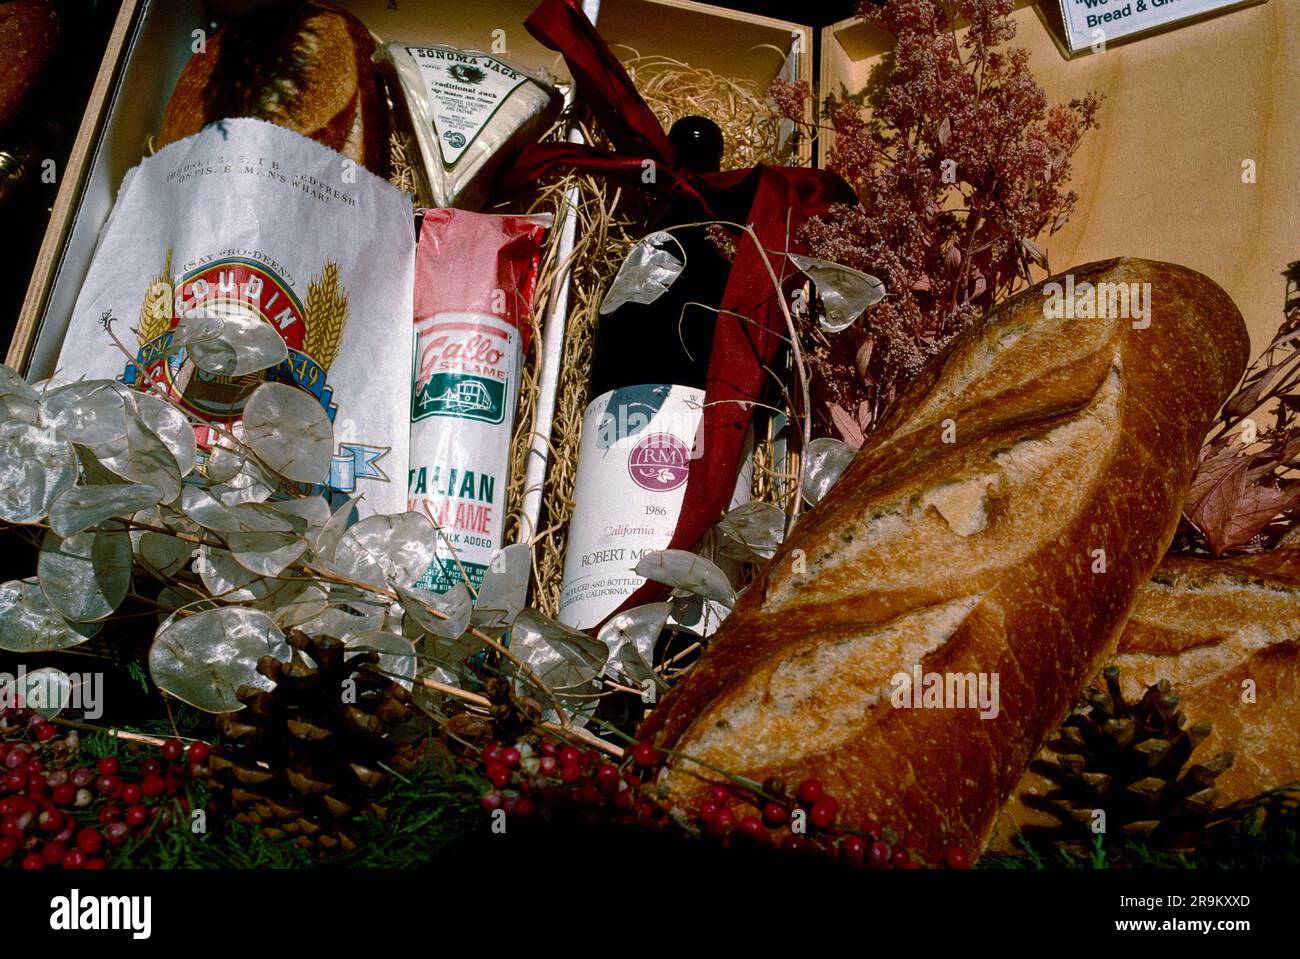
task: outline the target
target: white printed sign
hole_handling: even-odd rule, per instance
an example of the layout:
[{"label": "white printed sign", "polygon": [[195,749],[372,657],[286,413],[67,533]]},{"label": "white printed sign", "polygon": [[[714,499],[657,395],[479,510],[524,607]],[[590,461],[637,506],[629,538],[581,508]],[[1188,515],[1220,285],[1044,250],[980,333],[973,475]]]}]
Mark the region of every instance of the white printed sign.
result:
[{"label": "white printed sign", "polygon": [[1214,12],[1253,4],[1262,0],[1153,0],[1060,0],[1067,44],[1073,53],[1091,48],[1100,51],[1109,42],[1154,30],[1160,27],[1203,16]]}]

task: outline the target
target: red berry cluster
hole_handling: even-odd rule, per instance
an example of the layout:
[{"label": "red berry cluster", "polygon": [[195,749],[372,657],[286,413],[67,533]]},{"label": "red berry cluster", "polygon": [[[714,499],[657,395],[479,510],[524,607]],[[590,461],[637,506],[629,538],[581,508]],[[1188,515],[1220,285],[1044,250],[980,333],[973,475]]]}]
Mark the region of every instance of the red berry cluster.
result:
[{"label": "red berry cluster", "polygon": [[147,758],[138,764],[138,778],[127,776],[117,757],[103,757],[93,767],[77,762],[80,740],[75,731],[65,733],[38,713],[10,706],[0,712],[0,767],[0,866],[20,856],[21,868],[105,868],[108,850],[171,824],[173,803],[185,813],[189,802],[179,794],[187,777],[206,777],[207,744],[195,742],[186,750],[178,740],[167,740],[159,749],[160,758]]},{"label": "red berry cluster", "polygon": [[930,862],[918,851],[925,847],[921,835],[904,834],[871,821],[853,829],[839,821],[840,803],[816,778],[802,781],[791,795],[781,780],[769,779],[760,792],[716,782],[691,815],[669,807],[651,788],[665,756],[648,741],[629,748],[618,765],[592,750],[583,751],[570,744],[534,736],[515,744],[493,743],[482,750],[481,761],[492,788],[482,796],[482,806],[490,812],[503,809],[509,815],[526,819],[574,809],[593,819],[637,823],[662,830],[675,823],[729,847],[735,843],[777,847],[790,852],[823,856],[856,868],[918,869],[930,865],[964,869],[970,865],[966,851],[952,846],[935,862]]},{"label": "red berry cluster", "polygon": [[657,829],[667,828],[669,811],[645,787],[651,782],[653,768],[663,757],[648,744],[638,744],[617,764],[594,750],[582,750],[566,742],[534,735],[514,744],[492,743],[481,751],[485,774],[492,786],[480,799],[486,811],[504,810],[507,815],[524,819],[574,813],[613,822],[635,822]]},{"label": "red berry cluster", "polygon": [[[870,820],[856,829],[839,822],[840,802],[826,791],[822,781],[810,778],[800,783],[791,796],[782,781],[771,778],[763,786],[762,795],[714,782],[707,798],[701,801],[694,814],[704,834],[728,844],[737,841],[763,846],[774,845],[788,852],[823,856],[852,867],[919,869],[928,864],[918,850],[923,846],[922,837],[914,833],[904,835]],[[937,864],[955,868],[968,868],[970,859],[961,848],[951,846]],[[736,805],[758,809],[760,814],[739,815]]]}]

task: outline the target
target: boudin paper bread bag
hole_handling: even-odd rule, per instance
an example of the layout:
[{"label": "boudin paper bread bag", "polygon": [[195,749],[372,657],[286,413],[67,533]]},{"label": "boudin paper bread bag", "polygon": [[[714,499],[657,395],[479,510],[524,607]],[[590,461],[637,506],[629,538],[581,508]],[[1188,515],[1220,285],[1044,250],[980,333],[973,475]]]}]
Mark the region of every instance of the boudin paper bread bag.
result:
[{"label": "boudin paper bread bag", "polygon": [[[1007,300],[962,335],[945,358],[915,381],[823,502],[807,515],[743,596],[691,674],[669,693],[641,730],[665,747],[756,780],[817,778],[839,799],[844,823],[873,819],[920,835],[927,849],[983,847],[1002,802],[1079,690],[1111,655],[1137,595],[1171,540],[1199,449],[1212,417],[1245,368],[1248,341],[1240,315],[1225,293],[1206,277],[1170,264],[1121,258],[1087,265]],[[664,779],[677,798],[691,801],[707,789],[708,770],[685,759],[674,762]],[[960,706],[944,699],[955,688],[971,693]]]},{"label": "boudin paper bread bag", "polygon": [[[327,484],[339,495],[361,497],[361,512],[399,513],[405,510],[415,230],[408,196],[341,155],[282,127],[254,119],[231,119],[160,150],[127,174],[76,304],[58,362],[59,377],[115,378],[139,387],[146,378],[180,402],[195,419],[237,429],[243,402],[267,378],[299,386],[319,401],[332,419],[334,449]],[[273,368],[235,376],[218,376],[200,369],[172,342],[185,318],[230,318],[267,323],[286,342],[287,358]],[[196,431],[201,450],[217,442],[217,434],[200,426]]]}]

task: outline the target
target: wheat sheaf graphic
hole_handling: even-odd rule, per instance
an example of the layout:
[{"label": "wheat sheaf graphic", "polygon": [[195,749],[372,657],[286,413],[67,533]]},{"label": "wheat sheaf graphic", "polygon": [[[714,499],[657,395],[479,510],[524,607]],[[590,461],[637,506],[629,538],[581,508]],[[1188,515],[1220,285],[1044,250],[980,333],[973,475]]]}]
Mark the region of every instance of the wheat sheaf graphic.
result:
[{"label": "wheat sheaf graphic", "polygon": [[338,354],[348,317],[348,294],[339,290],[339,270],[337,264],[326,261],[321,276],[312,278],[309,284],[305,307],[305,329],[303,350],[325,369],[329,369]]},{"label": "wheat sheaf graphic", "polygon": [[172,282],[172,250],[169,246],[163,271],[150,282],[141,306],[138,333],[139,342],[144,345],[166,332],[170,327],[172,318],[174,293]]}]

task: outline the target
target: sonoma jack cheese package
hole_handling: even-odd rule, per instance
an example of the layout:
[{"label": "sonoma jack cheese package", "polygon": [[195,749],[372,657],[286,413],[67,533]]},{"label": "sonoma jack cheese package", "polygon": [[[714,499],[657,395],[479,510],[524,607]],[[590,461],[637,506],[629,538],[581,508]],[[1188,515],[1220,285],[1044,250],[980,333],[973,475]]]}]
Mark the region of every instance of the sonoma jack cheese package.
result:
[{"label": "sonoma jack cheese package", "polygon": [[[164,148],[128,172],[74,309],[58,363],[59,377],[115,378],[138,386],[144,370],[198,419],[237,429],[243,402],[263,380],[296,384],[317,399],[332,418],[335,445],[328,485],[339,495],[359,496],[361,514],[403,512],[409,433],[407,405],[415,237],[409,196],[339,154],[289,130],[255,119],[230,119]],[[184,317],[234,315],[265,321],[286,341],[287,358],[276,367],[240,376],[218,376],[200,370],[171,344]],[[128,358],[113,344],[103,322],[111,316],[113,332],[132,355]],[[196,429],[201,450],[215,442],[215,434],[201,426]]]},{"label": "sonoma jack cheese package", "polygon": [[476,591],[503,539],[512,434],[544,234],[551,223],[551,215],[501,216],[451,209],[425,210],[417,249],[414,306],[414,360],[410,374],[410,460],[408,509],[428,516],[441,529],[436,557],[417,585],[441,593],[467,578]]},{"label": "sonoma jack cheese package", "polygon": [[418,145],[417,190],[423,202],[431,206],[479,209],[487,199],[491,181],[506,162],[526,144],[539,140],[562,109],[563,99],[547,71],[531,72],[498,56],[441,45],[413,45],[395,42],[385,45],[379,57],[388,70],[399,117]]}]

